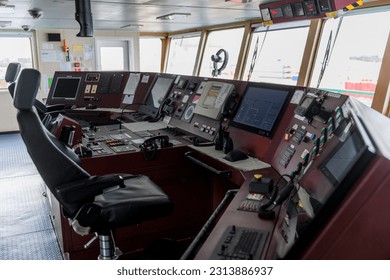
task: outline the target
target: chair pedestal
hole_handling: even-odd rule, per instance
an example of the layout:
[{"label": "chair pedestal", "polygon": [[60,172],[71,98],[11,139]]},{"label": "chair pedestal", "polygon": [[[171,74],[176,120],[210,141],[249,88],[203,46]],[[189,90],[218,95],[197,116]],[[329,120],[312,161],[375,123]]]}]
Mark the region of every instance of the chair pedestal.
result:
[{"label": "chair pedestal", "polygon": [[99,260],[115,260],[119,258],[122,253],[115,245],[115,243],[112,236],[110,232],[106,233],[99,233],[98,236],[99,240],[100,254],[98,257]]},{"label": "chair pedestal", "polygon": [[116,247],[115,244],[111,231],[107,231],[109,232],[103,232],[95,233],[95,235],[88,243],[84,245],[84,248],[87,249],[98,239],[99,239],[99,247],[100,253],[98,257],[98,260],[117,260],[122,254],[122,253],[119,248]]}]

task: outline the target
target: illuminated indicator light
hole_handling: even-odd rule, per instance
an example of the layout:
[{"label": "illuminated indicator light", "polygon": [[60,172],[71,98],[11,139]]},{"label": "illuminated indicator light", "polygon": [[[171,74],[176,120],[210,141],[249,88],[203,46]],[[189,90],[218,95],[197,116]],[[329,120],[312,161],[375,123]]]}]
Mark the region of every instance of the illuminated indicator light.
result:
[{"label": "illuminated indicator light", "polygon": [[[314,156],[318,154],[318,149],[315,145],[312,149],[312,153],[311,151],[312,155],[313,156]],[[314,157],[313,158],[314,160]]]},{"label": "illuminated indicator light", "polygon": [[280,8],[274,8],[276,9],[271,9],[270,11],[272,18],[284,17],[283,16],[282,9]]}]

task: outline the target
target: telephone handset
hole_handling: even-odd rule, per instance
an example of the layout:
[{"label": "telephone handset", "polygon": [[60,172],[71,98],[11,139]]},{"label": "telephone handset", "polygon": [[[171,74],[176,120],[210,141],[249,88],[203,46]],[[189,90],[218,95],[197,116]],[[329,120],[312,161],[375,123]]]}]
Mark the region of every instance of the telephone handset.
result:
[{"label": "telephone handset", "polygon": [[164,117],[166,115],[172,115],[175,110],[175,104],[171,98],[166,98],[162,103],[160,106],[159,111],[159,117]]},{"label": "telephone handset", "polygon": [[238,99],[238,95],[236,91],[234,89],[228,97],[223,107],[222,112],[222,120],[230,116],[231,116],[235,109],[238,102],[237,99]]},{"label": "telephone handset", "polygon": [[173,144],[169,142],[169,136],[165,135],[159,135],[147,139],[140,145],[140,149],[144,151],[145,150],[155,150],[159,147],[162,148],[169,147],[173,146]]}]

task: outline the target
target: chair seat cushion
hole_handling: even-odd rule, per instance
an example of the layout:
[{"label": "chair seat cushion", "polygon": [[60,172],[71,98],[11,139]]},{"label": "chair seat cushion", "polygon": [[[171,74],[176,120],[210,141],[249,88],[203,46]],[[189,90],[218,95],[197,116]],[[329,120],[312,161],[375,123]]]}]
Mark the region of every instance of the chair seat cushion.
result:
[{"label": "chair seat cushion", "polygon": [[95,204],[101,207],[100,217],[96,225],[90,225],[95,229],[104,229],[128,225],[137,224],[145,220],[154,219],[169,215],[173,209],[173,204],[165,193],[152,181],[147,176],[141,175],[129,175],[127,179],[125,174],[124,187],[116,187],[109,189],[100,195],[96,196],[94,203]]}]

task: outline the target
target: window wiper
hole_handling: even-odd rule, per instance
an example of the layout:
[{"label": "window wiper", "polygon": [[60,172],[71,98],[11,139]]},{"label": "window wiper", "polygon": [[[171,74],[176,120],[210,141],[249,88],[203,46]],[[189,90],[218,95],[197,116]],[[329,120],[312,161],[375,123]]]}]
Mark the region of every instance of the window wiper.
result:
[{"label": "window wiper", "polygon": [[255,45],[253,54],[252,56],[250,68],[248,74],[248,81],[250,81],[250,79],[257,61],[257,58],[258,56],[261,52],[264,45],[265,40],[267,36],[269,27],[268,26],[266,30],[259,50],[259,37],[257,37],[257,40]]},{"label": "window wiper", "polygon": [[330,60],[332,52],[336,42],[340,29],[343,20],[343,16],[341,16],[338,23],[334,40],[333,45],[332,44],[332,37],[333,29],[330,33],[329,39],[328,40],[326,49],[323,60],[322,64],[321,69],[317,83],[317,87],[318,89],[320,85],[326,69]]},{"label": "window wiper", "polygon": [[331,48],[332,39],[332,35],[333,31],[331,31],[329,37],[327,44],[327,45],[323,60],[322,61],[321,71],[320,72],[317,83],[317,87],[318,89],[320,85],[324,74],[329,61]]}]

